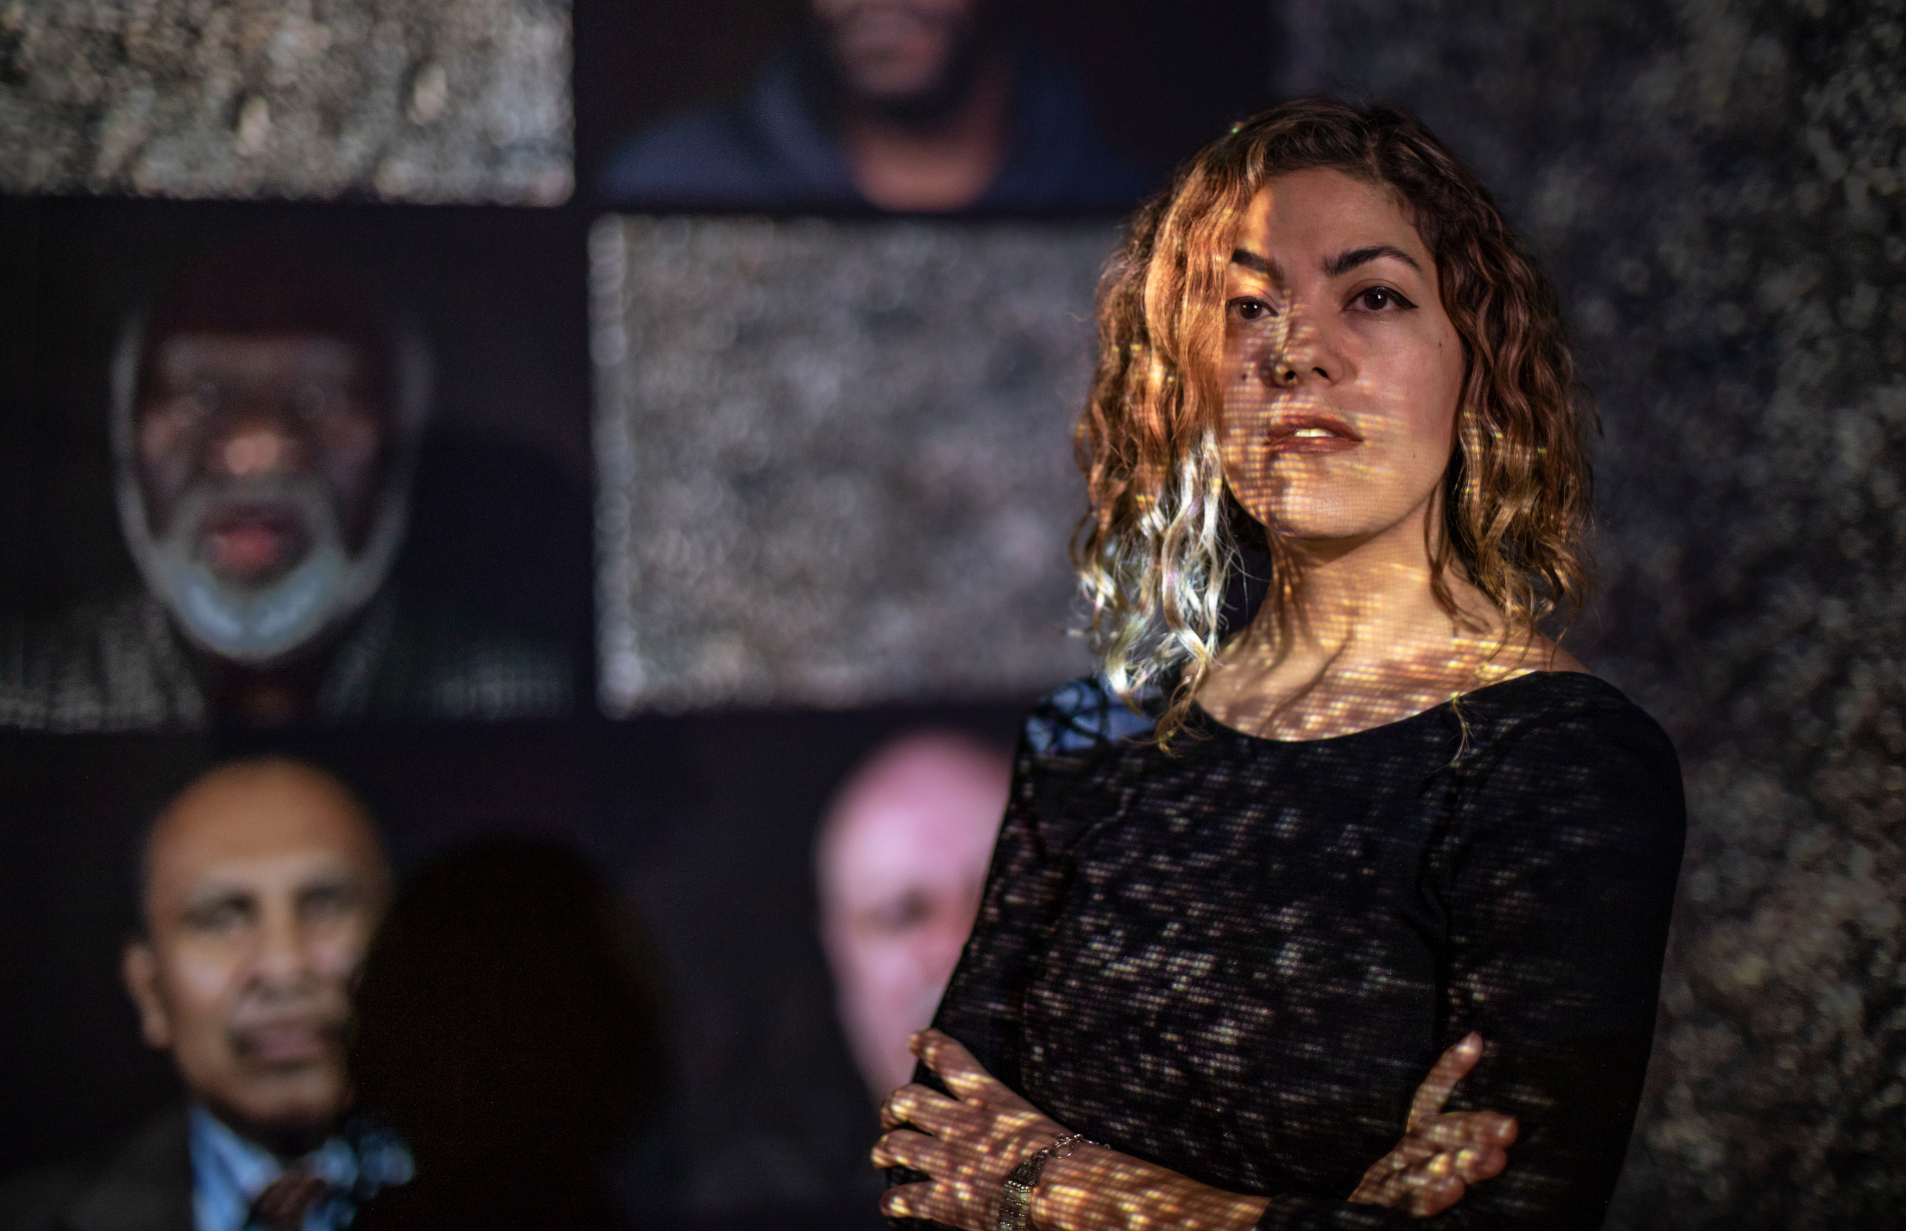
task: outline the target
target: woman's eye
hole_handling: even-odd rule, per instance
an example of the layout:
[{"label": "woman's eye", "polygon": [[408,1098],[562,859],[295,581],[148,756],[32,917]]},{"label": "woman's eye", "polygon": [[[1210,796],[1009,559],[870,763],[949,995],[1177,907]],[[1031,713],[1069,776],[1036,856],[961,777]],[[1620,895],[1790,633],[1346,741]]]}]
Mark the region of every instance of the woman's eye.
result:
[{"label": "woman's eye", "polygon": [[1377,312],[1393,309],[1409,308],[1415,306],[1398,292],[1386,287],[1373,287],[1357,295],[1354,302],[1366,311]]},{"label": "woman's eye", "polygon": [[1238,319],[1248,322],[1254,322],[1268,317],[1273,314],[1270,306],[1262,300],[1254,298],[1239,298],[1231,301],[1229,306]]}]

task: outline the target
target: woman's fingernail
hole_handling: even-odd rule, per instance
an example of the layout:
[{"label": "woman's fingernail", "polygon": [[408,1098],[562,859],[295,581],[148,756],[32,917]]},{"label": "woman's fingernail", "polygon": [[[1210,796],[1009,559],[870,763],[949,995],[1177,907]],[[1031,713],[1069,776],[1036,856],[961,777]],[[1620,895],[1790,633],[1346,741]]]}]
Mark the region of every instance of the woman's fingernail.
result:
[{"label": "woman's fingernail", "polygon": [[1463,1038],[1461,1046],[1467,1050],[1473,1050],[1479,1048],[1482,1043],[1482,1039],[1479,1033],[1472,1031]]}]

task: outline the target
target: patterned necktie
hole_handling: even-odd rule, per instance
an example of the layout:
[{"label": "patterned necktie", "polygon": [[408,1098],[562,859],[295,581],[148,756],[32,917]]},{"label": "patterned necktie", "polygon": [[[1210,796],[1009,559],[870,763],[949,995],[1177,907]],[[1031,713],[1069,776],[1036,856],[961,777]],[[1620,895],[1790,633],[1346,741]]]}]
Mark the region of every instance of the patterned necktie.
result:
[{"label": "patterned necktie", "polygon": [[263,1190],[254,1201],[250,1209],[248,1225],[262,1227],[270,1231],[303,1231],[306,1215],[328,1192],[331,1187],[325,1180],[312,1174],[302,1166],[294,1166],[286,1171]]}]

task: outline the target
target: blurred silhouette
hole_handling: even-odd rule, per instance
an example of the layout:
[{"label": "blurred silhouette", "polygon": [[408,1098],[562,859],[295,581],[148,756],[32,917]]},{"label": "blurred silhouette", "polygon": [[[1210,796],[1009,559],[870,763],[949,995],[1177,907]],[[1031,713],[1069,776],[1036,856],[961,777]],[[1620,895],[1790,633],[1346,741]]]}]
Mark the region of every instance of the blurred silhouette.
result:
[{"label": "blurred silhouette", "polygon": [[842,783],[829,807],[817,841],[816,860],[823,944],[836,982],[838,1011],[862,1075],[877,1100],[909,1079],[914,1065],[908,1037],[928,1024],[975,919],[994,838],[1006,805],[1011,768],[1010,759],[962,734],[929,730],[902,736],[878,749]]},{"label": "blurred silhouette", "polygon": [[1014,35],[1006,5],[993,0],[809,0],[810,25],[805,37],[766,66],[747,100],[677,116],[627,141],[612,157],[601,182],[604,195],[615,202],[640,206],[857,209],[939,212],[966,210],[1120,210],[1132,205],[1148,183],[1105,146],[1078,85],[1066,70]]},{"label": "blurred silhouette", "polygon": [[147,1043],[171,1054],[188,1100],[160,1114],[102,1167],[67,1166],[16,1181],[0,1195],[0,1228],[77,1231],[239,1231],[247,1227],[340,1231],[367,1198],[410,1177],[410,1158],[396,1136],[361,1117],[345,1118],[351,1089],[345,1066],[351,984],[388,895],[389,875],[376,834],[360,804],[332,776],[294,761],[266,759],[231,763],[204,775],[173,800],[150,829],[142,854],[142,932],[126,945],[122,971]]},{"label": "blurred silhouette", "polygon": [[353,1067],[363,1102],[388,1116],[409,1142],[417,1161],[417,1180],[366,1212],[363,1228],[591,1228],[616,1224],[602,1168],[654,1107],[663,1082],[657,984],[640,935],[613,892],[582,857],[562,847],[530,842],[494,842],[447,854],[422,870],[400,895],[366,965]]},{"label": "blurred silhouette", "polygon": [[571,673],[562,648],[483,630],[451,606],[386,585],[409,522],[412,472],[430,401],[430,364],[423,340],[334,265],[297,249],[247,247],[225,250],[185,271],[147,313],[128,324],[114,362],[111,422],[118,510],[125,541],[145,585],[69,611],[51,627],[14,626],[0,670],[0,723],[67,730],[191,726],[221,719],[255,723],[367,716],[507,717],[565,712]]}]

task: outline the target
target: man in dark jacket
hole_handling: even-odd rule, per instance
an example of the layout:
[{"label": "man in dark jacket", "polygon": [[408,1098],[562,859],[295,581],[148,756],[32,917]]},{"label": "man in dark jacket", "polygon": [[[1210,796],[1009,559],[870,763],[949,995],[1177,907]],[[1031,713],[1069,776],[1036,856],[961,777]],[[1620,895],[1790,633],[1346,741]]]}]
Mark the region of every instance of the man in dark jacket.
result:
[{"label": "man in dark jacket", "polygon": [[16,1231],[340,1231],[375,1190],[410,1178],[409,1156],[391,1133],[346,1119],[351,1087],[344,1066],[352,980],[389,896],[389,871],[370,821],[357,801],[331,776],[297,762],[267,759],[229,764],[202,777],[178,796],[155,821],[143,851],[143,931],[126,945],[122,970],[147,1043],[170,1054],[189,1101],[158,1116],[100,1168],[67,1167],[25,1178],[0,1190],[0,1229]]},{"label": "man in dark jacket", "polygon": [[1011,35],[1003,5],[987,0],[811,0],[808,36],[768,66],[745,101],[675,117],[629,140],[613,155],[602,179],[603,196],[618,203],[646,207],[999,212],[1125,210],[1149,187],[1147,179],[1105,147],[1077,83],[1064,69]]}]

